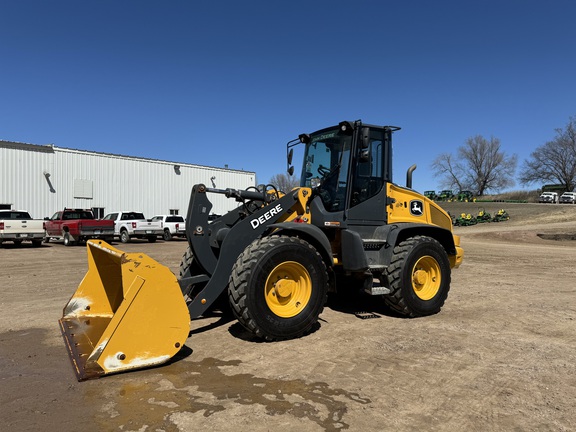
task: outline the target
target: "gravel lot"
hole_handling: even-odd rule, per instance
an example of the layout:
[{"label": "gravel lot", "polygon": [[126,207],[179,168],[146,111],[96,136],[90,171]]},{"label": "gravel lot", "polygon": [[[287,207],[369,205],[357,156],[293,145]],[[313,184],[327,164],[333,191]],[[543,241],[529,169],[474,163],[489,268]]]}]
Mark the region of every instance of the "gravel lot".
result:
[{"label": "gravel lot", "polygon": [[[530,431],[576,431],[576,264],[576,241],[547,240],[537,234],[555,235],[558,240],[576,235],[576,206],[491,203],[449,203],[444,206],[453,214],[464,212],[476,214],[481,207],[492,213],[503,207],[511,214],[511,221],[456,228],[465,251],[464,265],[453,272],[451,293],[441,313],[427,318],[403,319],[389,312],[377,298],[362,297],[356,301],[331,299],[315,332],[301,339],[277,343],[263,343],[252,339],[237,323],[216,315],[192,321],[187,345],[175,362],[161,367],[77,383],[57,323],[63,307],[86,272],[86,248],[50,243],[39,248],[3,246],[0,250],[0,417],[8,431],[189,431],[210,429],[220,431],[412,431],[507,430]],[[179,240],[155,243],[139,242],[116,246],[121,249],[146,253],[176,272],[187,242]],[[359,319],[357,312],[370,312],[374,319]]]}]

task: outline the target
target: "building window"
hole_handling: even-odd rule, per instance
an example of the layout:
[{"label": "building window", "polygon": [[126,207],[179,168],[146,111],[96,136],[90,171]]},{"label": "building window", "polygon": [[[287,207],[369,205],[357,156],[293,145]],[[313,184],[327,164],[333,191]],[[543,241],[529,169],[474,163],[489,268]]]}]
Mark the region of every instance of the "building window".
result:
[{"label": "building window", "polygon": [[170,214],[171,215],[178,215],[179,213],[179,209],[171,209],[169,210]]},{"label": "building window", "polygon": [[0,204],[0,210],[11,210],[11,204]]},{"label": "building window", "polygon": [[74,198],[87,199],[93,199],[93,181],[89,180],[75,179],[74,182]]},{"label": "building window", "polygon": [[104,216],[104,212],[105,208],[101,207],[93,207],[92,210],[93,213],[95,218],[98,219],[102,219]]}]

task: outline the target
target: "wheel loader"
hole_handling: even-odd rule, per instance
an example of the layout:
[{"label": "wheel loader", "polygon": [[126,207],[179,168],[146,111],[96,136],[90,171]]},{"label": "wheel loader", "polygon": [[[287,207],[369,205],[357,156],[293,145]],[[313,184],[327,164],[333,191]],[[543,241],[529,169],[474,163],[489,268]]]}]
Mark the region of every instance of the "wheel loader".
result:
[{"label": "wheel loader", "polygon": [[[294,147],[304,146],[300,187],[283,192],[268,184],[243,190],[210,188],[201,183],[192,187],[186,222],[188,247],[183,256],[178,278],[167,268],[142,253],[125,253],[100,240],[88,241],[88,271],[64,310],[59,322],[78,380],[167,363],[183,346],[189,337],[191,319],[203,316],[216,303],[227,300],[236,319],[257,337],[267,341],[277,341],[301,337],[315,329],[329,292],[369,295],[406,317],[422,317],[439,312],[447,297],[451,280],[451,269],[459,266],[464,258],[459,237],[453,234],[450,216],[432,201],[411,189],[413,166],[406,173],[406,188],[392,182],[392,135],[399,127],[364,124],[359,121],[345,122],[297,138],[287,143],[288,171],[292,176]],[[209,196],[220,193],[238,202],[237,208],[214,220],[210,218],[212,206]]]}]

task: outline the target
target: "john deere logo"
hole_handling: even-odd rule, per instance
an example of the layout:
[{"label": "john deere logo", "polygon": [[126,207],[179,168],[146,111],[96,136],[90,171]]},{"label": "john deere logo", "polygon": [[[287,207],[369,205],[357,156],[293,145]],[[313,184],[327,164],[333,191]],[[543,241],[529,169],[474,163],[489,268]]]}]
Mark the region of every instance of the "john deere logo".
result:
[{"label": "john deere logo", "polygon": [[410,203],[410,213],[415,216],[422,216],[423,214],[423,202],[419,200],[412,200]]}]

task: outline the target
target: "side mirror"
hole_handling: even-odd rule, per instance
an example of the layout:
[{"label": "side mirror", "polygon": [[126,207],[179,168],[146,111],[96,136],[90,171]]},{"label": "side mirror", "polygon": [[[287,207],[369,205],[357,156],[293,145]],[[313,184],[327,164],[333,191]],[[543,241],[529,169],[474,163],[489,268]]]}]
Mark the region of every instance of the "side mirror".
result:
[{"label": "side mirror", "polygon": [[292,176],[294,172],[294,167],[291,165],[293,157],[293,149],[290,149],[287,156],[287,163],[288,167],[287,171],[290,176]]},{"label": "side mirror", "polygon": [[362,137],[361,146],[362,150],[364,150],[370,148],[370,128],[366,127],[362,127]]}]

